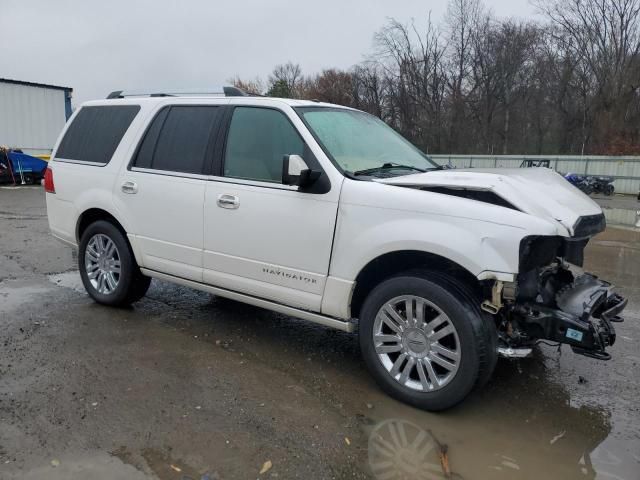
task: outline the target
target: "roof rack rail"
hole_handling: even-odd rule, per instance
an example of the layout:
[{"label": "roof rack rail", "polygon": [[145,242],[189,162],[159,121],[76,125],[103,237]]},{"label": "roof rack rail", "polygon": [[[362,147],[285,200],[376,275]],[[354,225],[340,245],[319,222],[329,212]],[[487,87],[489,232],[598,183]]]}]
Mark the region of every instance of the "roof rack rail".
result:
[{"label": "roof rack rail", "polygon": [[172,91],[145,92],[137,91],[127,91],[121,90],[112,92],[105,98],[110,99],[120,99],[128,97],[164,97],[187,96],[205,96],[214,95],[230,97],[249,96],[246,92],[239,88],[232,86],[225,86],[220,90],[204,90],[190,91],[186,90]]}]

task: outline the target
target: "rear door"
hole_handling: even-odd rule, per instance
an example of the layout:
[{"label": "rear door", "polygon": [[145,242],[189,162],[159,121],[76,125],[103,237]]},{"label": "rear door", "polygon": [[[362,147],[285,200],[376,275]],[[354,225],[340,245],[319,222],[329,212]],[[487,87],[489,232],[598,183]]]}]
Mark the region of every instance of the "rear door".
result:
[{"label": "rear door", "polygon": [[[329,265],[341,183],[332,183],[318,162],[316,156],[286,113],[278,109],[253,106],[229,106],[228,129],[219,145],[218,170],[206,190],[204,213],[204,282],[301,308],[319,311]],[[323,173],[320,178],[311,188],[301,191],[295,187],[282,185],[282,156],[291,154],[301,155],[309,166]]]},{"label": "rear door", "polygon": [[162,108],[155,116],[144,135],[130,164],[117,183],[114,193],[121,208],[125,209],[133,227],[131,233],[144,268],[196,281],[202,281],[203,223],[203,208],[206,180],[210,168],[215,136],[219,127],[222,107],[213,105],[173,105]]}]

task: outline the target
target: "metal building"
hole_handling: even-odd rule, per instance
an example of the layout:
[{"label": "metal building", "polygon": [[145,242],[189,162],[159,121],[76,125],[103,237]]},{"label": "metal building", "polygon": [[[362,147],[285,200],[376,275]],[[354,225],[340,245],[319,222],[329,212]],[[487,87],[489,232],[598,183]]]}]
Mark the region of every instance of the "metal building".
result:
[{"label": "metal building", "polygon": [[50,154],[55,142],[71,113],[71,106],[72,88],[0,78],[0,145],[5,145],[15,149],[20,149],[30,155]]}]

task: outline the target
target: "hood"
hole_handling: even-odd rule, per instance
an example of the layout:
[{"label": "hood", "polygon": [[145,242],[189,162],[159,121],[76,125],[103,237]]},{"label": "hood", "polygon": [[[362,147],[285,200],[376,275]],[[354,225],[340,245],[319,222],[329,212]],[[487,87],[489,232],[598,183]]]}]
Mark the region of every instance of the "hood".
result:
[{"label": "hood", "polygon": [[543,218],[557,220],[572,234],[579,217],[602,214],[602,209],[589,197],[571,184],[560,175],[550,169],[538,167],[534,168],[459,169],[439,170],[416,174],[375,180],[384,184],[415,188],[437,188],[438,193],[446,193],[446,189],[491,192],[523,212]]}]

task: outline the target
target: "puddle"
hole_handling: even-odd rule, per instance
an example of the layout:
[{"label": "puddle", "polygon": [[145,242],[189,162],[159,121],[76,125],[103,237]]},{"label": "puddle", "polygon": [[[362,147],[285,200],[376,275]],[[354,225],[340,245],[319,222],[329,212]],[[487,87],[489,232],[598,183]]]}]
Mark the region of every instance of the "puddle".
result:
[{"label": "puddle", "polygon": [[610,208],[605,207],[603,209],[607,223],[613,225],[622,225],[624,226],[640,228],[640,210],[636,209]]},{"label": "puddle", "polygon": [[132,466],[121,461],[117,456],[113,456],[103,452],[98,452],[94,454],[87,454],[74,457],[67,456],[51,459],[49,464],[7,477],[11,479],[32,480],[77,480],[98,479],[121,480],[145,480],[158,478],[153,475],[146,474]]},{"label": "puddle", "polygon": [[29,303],[36,301],[38,296],[51,290],[50,287],[34,285],[32,282],[21,281],[6,281],[0,282],[0,313],[7,313],[19,309]]},{"label": "puddle", "polygon": [[80,293],[86,294],[80,275],[78,271],[69,271],[63,273],[48,275],[48,280],[54,284],[61,287],[68,288]]},{"label": "puddle", "polygon": [[[456,422],[460,428],[459,435],[451,431],[451,425],[443,431],[442,438],[438,438],[438,429],[432,429],[421,419],[390,418],[375,424],[368,437],[368,467],[376,480],[385,480],[453,478],[457,479],[572,478],[633,480],[639,478],[640,460],[637,454],[640,442],[621,442],[611,438],[605,438],[607,431],[600,436],[589,435],[589,423],[572,431],[555,429],[551,426],[538,425],[534,422],[505,429],[504,423],[494,419],[491,423],[484,421],[482,427]],[[577,408],[571,416],[577,419],[581,414]],[[554,431],[558,432],[555,436],[549,437]]]}]

